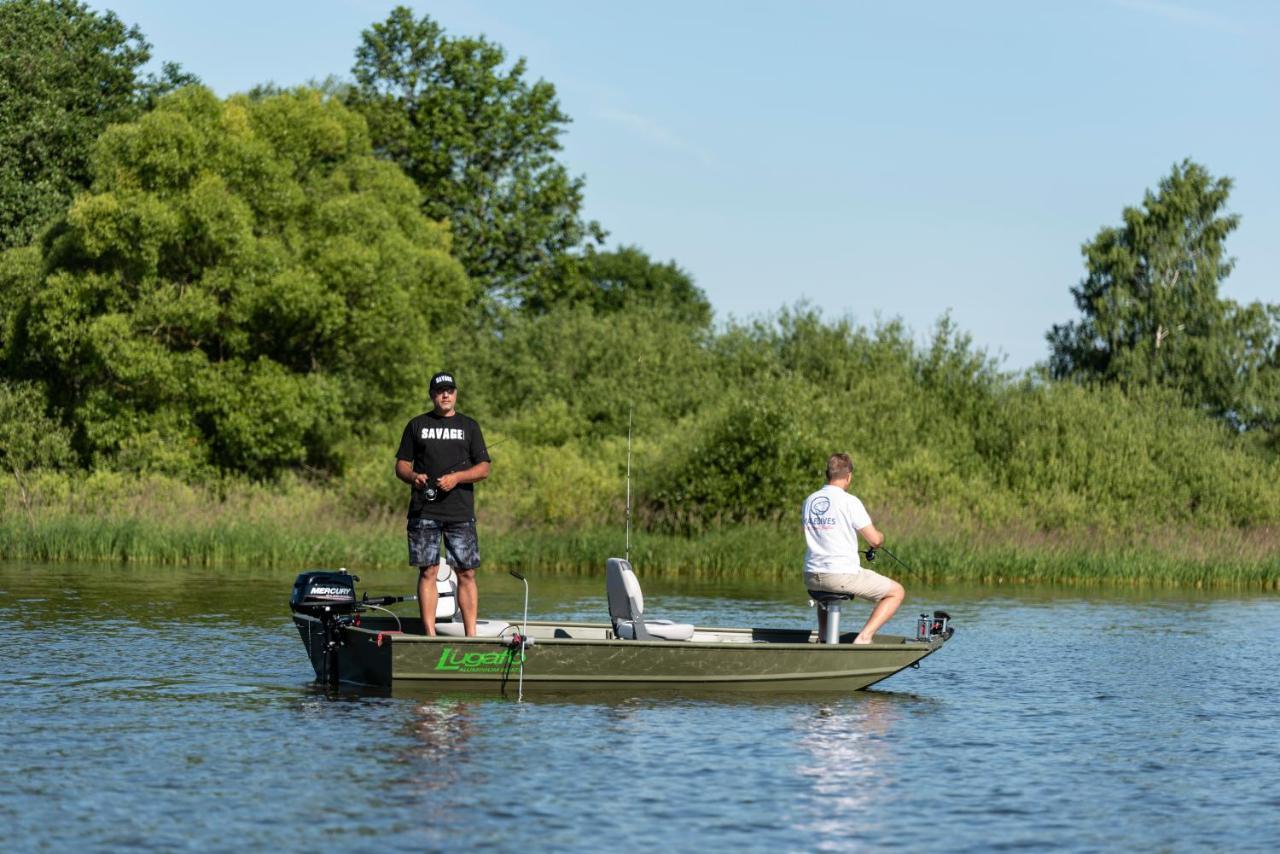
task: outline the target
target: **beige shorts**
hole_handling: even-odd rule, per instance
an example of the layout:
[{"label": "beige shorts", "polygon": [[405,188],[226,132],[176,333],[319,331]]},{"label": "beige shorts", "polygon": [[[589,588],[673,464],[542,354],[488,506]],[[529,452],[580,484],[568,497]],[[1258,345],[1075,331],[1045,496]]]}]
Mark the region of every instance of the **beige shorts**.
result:
[{"label": "beige shorts", "polygon": [[848,594],[869,601],[878,602],[891,593],[895,582],[869,569],[864,568],[854,572],[804,573],[805,588],[810,590]]}]

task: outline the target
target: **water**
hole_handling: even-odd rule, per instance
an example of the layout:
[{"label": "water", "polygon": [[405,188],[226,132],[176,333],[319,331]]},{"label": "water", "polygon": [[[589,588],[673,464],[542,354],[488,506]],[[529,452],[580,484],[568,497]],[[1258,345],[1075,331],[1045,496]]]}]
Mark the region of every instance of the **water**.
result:
[{"label": "water", "polygon": [[[1072,849],[1270,850],[1280,826],[1279,677],[1272,658],[1280,632],[1280,598],[1274,595],[1128,594],[1016,589],[916,589],[889,629],[907,633],[924,606],[945,605],[956,619],[957,635],[938,655],[867,692],[795,697],[573,695],[513,700],[345,693],[332,698],[317,689],[285,604],[293,573],[0,564],[0,681],[0,733],[7,749],[0,784],[0,827],[25,847],[53,850],[340,848],[357,851],[470,847],[579,851],[624,848],[719,851]],[[802,625],[813,618],[800,595],[779,585],[650,583],[645,596],[651,613],[707,624]],[[531,616],[603,620],[603,579],[542,578],[532,573]],[[482,611],[493,616],[514,615],[524,596],[518,581],[490,571],[481,575]],[[363,579],[372,593],[408,592],[408,573],[382,573]]]}]

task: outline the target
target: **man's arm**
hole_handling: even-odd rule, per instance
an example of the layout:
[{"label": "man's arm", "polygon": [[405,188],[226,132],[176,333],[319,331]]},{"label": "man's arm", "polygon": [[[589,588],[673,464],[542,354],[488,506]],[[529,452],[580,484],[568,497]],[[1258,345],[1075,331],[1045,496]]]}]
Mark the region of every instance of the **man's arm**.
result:
[{"label": "man's arm", "polygon": [[862,528],[858,529],[858,534],[862,536],[871,548],[877,548],[881,546],[886,538],[873,524],[869,524]]},{"label": "man's arm", "polygon": [[444,474],[438,480],[440,487],[446,491],[451,490],[461,483],[474,483],[484,480],[490,474],[490,463],[485,460],[467,469],[457,472]]},{"label": "man's arm", "polygon": [[398,479],[417,488],[425,487],[428,481],[428,475],[421,473],[415,473],[411,462],[403,459],[396,459],[395,473]]}]

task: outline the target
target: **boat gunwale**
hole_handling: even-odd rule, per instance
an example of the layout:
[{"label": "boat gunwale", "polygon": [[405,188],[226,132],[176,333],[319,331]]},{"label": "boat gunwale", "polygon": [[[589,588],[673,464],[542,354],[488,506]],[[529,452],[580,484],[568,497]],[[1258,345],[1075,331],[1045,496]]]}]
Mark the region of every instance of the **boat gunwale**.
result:
[{"label": "boat gunwale", "polygon": [[[759,640],[744,641],[642,640],[615,637],[595,638],[553,637],[549,638],[535,637],[535,645],[596,645],[636,647],[757,650],[772,650],[789,649],[815,651],[821,650],[823,654],[864,650],[899,651],[904,647],[914,650],[927,650],[926,655],[942,647],[948,639],[938,635],[925,642],[899,635],[887,635],[892,641],[856,645],[851,643],[826,644],[813,641],[794,642]],[[374,636],[381,635],[393,644],[428,644],[440,642],[484,645],[489,644],[510,645],[510,638],[501,636],[464,636],[442,635],[430,636],[361,625],[346,625],[342,630]],[[604,623],[538,620],[528,622],[528,626],[594,629],[612,631],[612,625]],[[795,632],[805,630],[780,627],[699,627],[696,631],[749,634],[759,631]],[[309,619],[317,619],[308,615],[294,615]],[[519,624],[511,623],[512,628],[520,628]],[[381,620],[391,620],[386,617],[375,617]]]}]

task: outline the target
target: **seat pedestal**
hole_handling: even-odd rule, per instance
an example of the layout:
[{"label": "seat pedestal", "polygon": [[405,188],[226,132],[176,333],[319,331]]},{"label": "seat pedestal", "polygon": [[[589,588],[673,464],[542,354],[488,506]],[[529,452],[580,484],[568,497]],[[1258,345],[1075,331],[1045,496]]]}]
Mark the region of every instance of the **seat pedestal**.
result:
[{"label": "seat pedestal", "polygon": [[820,642],[830,644],[838,644],[839,640],[840,603],[852,599],[851,595],[847,594],[809,590],[809,594],[819,609],[826,610],[826,630]]}]

